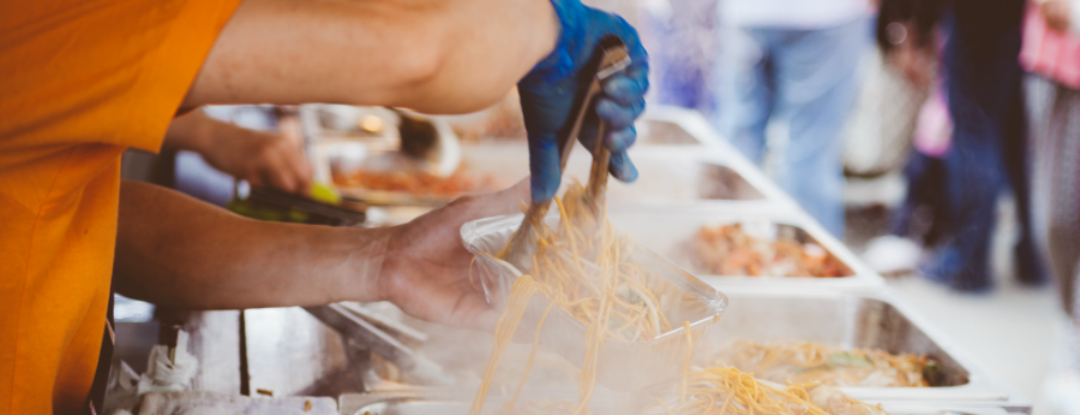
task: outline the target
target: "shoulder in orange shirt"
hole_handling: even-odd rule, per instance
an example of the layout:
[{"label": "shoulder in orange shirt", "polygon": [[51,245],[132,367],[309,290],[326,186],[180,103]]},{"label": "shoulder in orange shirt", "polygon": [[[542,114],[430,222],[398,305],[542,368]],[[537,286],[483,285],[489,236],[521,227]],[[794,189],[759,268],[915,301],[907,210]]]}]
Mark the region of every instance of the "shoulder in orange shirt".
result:
[{"label": "shoulder in orange shirt", "polygon": [[0,2],[0,136],[0,334],[0,414],[84,413],[105,326],[117,221],[120,155],[128,146],[157,152],[166,129],[220,31],[240,0],[46,0]]}]

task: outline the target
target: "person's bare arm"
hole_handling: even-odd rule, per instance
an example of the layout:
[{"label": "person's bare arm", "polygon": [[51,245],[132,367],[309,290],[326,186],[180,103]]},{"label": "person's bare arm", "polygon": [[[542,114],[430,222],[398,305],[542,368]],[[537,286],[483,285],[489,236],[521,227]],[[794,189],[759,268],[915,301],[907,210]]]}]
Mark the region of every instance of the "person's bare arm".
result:
[{"label": "person's bare arm", "polygon": [[313,180],[313,169],[303,153],[298,142],[285,135],[252,130],[212,118],[198,109],[173,120],[167,131],[163,146],[167,148],[187,150],[198,153],[212,166],[221,171],[257,186],[270,186],[284,191],[297,193],[307,191]]},{"label": "person's bare arm", "polygon": [[548,0],[244,0],[222,31],[182,105],[185,109],[205,104],[266,102],[275,103],[331,102],[358,105],[382,105],[408,107],[427,113],[459,113],[478,110],[494,103],[554,48],[560,25]]},{"label": "person's bare arm", "polygon": [[278,305],[314,305],[347,299],[372,300],[377,299],[376,280],[389,239],[391,229],[353,229],[266,222],[247,219],[160,186],[126,180],[122,183],[115,269],[117,292],[159,304],[199,309],[264,307]]},{"label": "person's bare arm", "polygon": [[463,198],[402,226],[383,228],[341,228],[253,221],[165,188],[140,182],[126,181],[122,184],[114,286],[121,294],[163,305],[197,309],[225,309],[324,304],[345,300],[367,301],[390,300],[413,316],[438,322],[476,328],[492,328],[499,315],[486,304],[483,294],[470,278],[471,255],[461,246],[459,229],[466,221],[488,216],[519,212],[521,201],[526,200],[528,187],[525,181],[512,188],[487,195]]}]

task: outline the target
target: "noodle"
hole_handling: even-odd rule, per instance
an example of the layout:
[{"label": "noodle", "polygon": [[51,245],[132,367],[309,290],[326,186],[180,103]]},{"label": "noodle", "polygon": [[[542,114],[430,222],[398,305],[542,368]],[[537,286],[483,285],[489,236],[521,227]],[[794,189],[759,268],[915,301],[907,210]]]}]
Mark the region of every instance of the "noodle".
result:
[{"label": "noodle", "polygon": [[[516,280],[511,289],[511,300],[500,317],[495,332],[495,344],[488,364],[488,368],[485,372],[475,399],[470,410],[470,414],[479,414],[495,373],[495,369],[505,353],[507,347],[528,305],[528,300],[540,287],[527,275],[523,275]],[[524,297],[527,301],[513,301]]]},{"label": "noodle", "polygon": [[[631,342],[652,337],[674,329],[662,311],[660,299],[647,283],[651,270],[627,258],[633,247],[629,238],[615,232],[608,222],[603,209],[597,210],[586,199],[584,189],[578,184],[570,186],[562,199],[554,199],[563,218],[556,230],[541,224],[533,228],[536,244],[529,271],[521,272],[501,260],[495,262],[519,275],[512,285],[507,305],[495,331],[495,346],[470,411],[470,415],[481,415],[493,376],[533,295],[539,292],[550,302],[538,324],[524,375],[505,409],[508,414],[512,412],[527,379],[539,341],[542,324],[556,305],[586,325],[584,340],[585,354],[581,367],[578,402],[535,403],[529,401],[516,413],[527,414],[589,414],[589,404],[593,395],[601,353],[605,342],[611,339]],[[677,402],[671,407],[663,397],[652,396],[667,413],[685,415],[713,413],[729,415],[780,414],[805,415],[878,415],[881,409],[859,403],[826,386],[808,385],[773,386],[731,367],[691,368],[690,361],[694,344],[690,324],[684,321],[686,350]]]},{"label": "noodle", "polygon": [[[607,336],[622,341],[634,341],[644,338],[651,338],[673,328],[660,310],[660,301],[648,286],[644,279],[650,271],[629,259],[633,242],[626,236],[616,233],[607,221],[606,212],[596,209],[586,198],[584,188],[574,183],[561,198],[554,199],[563,219],[554,230],[542,225],[534,228],[537,249],[531,259],[533,266],[513,283],[507,307],[496,331],[496,346],[470,414],[479,415],[494,372],[532,295],[538,291],[552,303],[548,310],[557,305],[585,325],[585,351],[579,383],[580,399],[573,414],[587,414],[598,373],[599,357]],[[514,401],[523,386],[518,386]],[[535,335],[541,335],[539,326]]]},{"label": "noodle", "polygon": [[924,387],[930,385],[923,375],[926,369],[935,364],[926,357],[909,354],[893,355],[881,350],[871,349],[859,349],[845,350],[811,342],[793,342],[764,344],[743,340],[712,358],[713,362],[723,362],[745,371],[754,373],[759,378],[775,382],[796,383],[816,382],[833,386],[888,387]]}]

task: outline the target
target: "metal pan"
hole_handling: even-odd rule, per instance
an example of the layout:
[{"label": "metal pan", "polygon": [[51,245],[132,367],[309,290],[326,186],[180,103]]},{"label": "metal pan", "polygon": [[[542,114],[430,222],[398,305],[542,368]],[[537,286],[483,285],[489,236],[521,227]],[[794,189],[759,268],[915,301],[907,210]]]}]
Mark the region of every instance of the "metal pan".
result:
[{"label": "metal pan", "polygon": [[[754,286],[789,285],[816,287],[829,287],[864,291],[875,290],[884,286],[884,280],[860,262],[858,258],[840,242],[803,214],[772,207],[699,205],[658,207],[644,206],[616,206],[609,206],[608,217],[615,227],[634,236],[640,243],[667,257],[703,280],[720,288],[748,285]],[[846,271],[842,277],[824,278],[760,277],[741,275],[713,275],[698,266],[690,251],[689,243],[702,227],[736,224],[770,235],[790,235],[801,243],[817,245],[839,262]]]},{"label": "metal pan", "polygon": [[638,135],[635,145],[643,145],[700,146],[704,144],[695,137],[691,135],[676,122],[668,120],[658,119],[651,119],[647,117],[635,124]]},{"label": "metal pan", "polygon": [[897,301],[886,294],[849,294],[820,290],[748,288],[727,290],[731,305],[725,315],[702,339],[696,357],[704,359],[742,339],[760,342],[783,341],[810,341],[843,348],[876,348],[892,353],[912,353],[927,356],[936,361],[940,369],[931,381],[932,387],[893,387],[889,388],[841,387],[844,392],[855,398],[867,401],[889,400],[930,402],[939,401],[1007,402],[1014,394],[978,368],[971,357],[951,345]]},{"label": "metal pan", "polygon": [[[795,204],[766,177],[761,171],[715,133],[707,121],[697,112],[673,107],[653,106],[639,122],[641,145],[631,148],[631,156],[641,173],[638,182],[631,185],[613,183],[609,190],[609,200],[613,203],[679,203],[703,201],[716,202],[744,202],[757,205],[781,202],[794,210]],[[330,182],[334,167],[347,169],[364,165],[366,159],[390,150],[395,137],[391,127],[379,134],[356,132],[355,119],[337,126],[327,118],[377,117],[392,126],[394,116],[384,109],[316,105],[301,107],[308,143],[308,152],[317,173],[317,180]],[[509,186],[528,175],[527,149],[524,142],[490,142],[462,145],[462,165],[468,175],[476,177],[486,185],[478,187],[477,192]],[[414,194],[345,188],[342,193],[369,203],[388,205],[440,205],[463,194]],[[591,158],[578,148],[569,161],[565,177],[583,179],[587,177]],[[350,112],[345,116],[330,117],[331,110]],[[366,147],[359,151],[355,147]]]},{"label": "metal pan", "polygon": [[[339,399],[339,410],[342,415],[441,415],[467,414],[471,405],[470,397],[466,395],[436,391],[411,393],[384,393],[344,394]],[[882,407],[891,415],[1006,415],[1011,412],[1001,406],[955,403],[927,402],[882,402]]]},{"label": "metal pan", "polygon": [[[724,203],[740,202],[758,205],[784,197],[778,190],[766,191],[761,190],[763,179],[753,183],[725,162],[723,157],[709,149],[694,150],[668,147],[641,147],[630,150],[630,155],[639,171],[639,179],[632,185],[611,180],[607,194],[610,203],[639,203],[656,204],[706,201]],[[496,143],[462,144],[461,176],[474,183],[476,192],[489,191],[507,187],[528,176],[528,153],[524,143]],[[368,158],[384,153],[353,149],[361,143],[320,143],[313,152],[322,158],[314,162],[331,176],[335,173],[346,175],[363,168]],[[344,195],[359,198],[368,203],[389,204],[439,205],[467,193],[417,194],[359,189],[338,185]],[[591,162],[590,154],[579,148],[571,154],[564,177],[566,182],[587,178]]]},{"label": "metal pan", "polygon": [[[931,403],[936,407],[951,405],[1007,408],[1010,412],[1030,412],[1031,404],[982,370],[971,356],[951,343],[926,320],[884,291],[872,294],[847,293],[801,287],[742,287],[724,289],[730,303],[726,313],[703,338],[695,355],[698,364],[707,364],[711,355],[739,340],[752,340],[758,342],[783,341],[809,341],[842,348],[875,348],[894,353],[926,354],[940,366],[930,388],[872,388],[842,387],[843,391],[854,398],[873,403],[882,402],[900,405]],[[448,349],[440,356],[432,355],[434,361],[470,359],[482,369],[490,341],[474,344],[476,333],[454,330],[448,333],[434,330],[429,353],[439,352],[446,344],[468,345],[464,351],[452,352]],[[550,381],[540,379],[529,388],[551,390],[574,382],[572,371],[561,359],[540,359],[533,367],[534,378],[546,376]],[[440,393],[471,399],[475,385],[464,381],[462,388],[452,393],[444,390]],[[507,382],[512,388],[520,378],[520,373],[510,374]],[[521,344],[518,360],[528,354],[529,345]],[[400,392],[402,384],[396,388],[381,389],[382,394]],[[411,389],[415,393],[426,393],[432,389]],[[540,355],[555,356],[553,352],[541,350]]]}]

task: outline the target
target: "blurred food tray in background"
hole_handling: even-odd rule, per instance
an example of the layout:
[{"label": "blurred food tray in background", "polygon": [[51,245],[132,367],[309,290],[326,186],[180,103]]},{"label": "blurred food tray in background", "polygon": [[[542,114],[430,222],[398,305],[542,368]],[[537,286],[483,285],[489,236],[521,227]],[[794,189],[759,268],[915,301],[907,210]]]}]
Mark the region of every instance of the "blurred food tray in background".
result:
[{"label": "blurred food tray in background", "polygon": [[[339,400],[339,410],[342,415],[391,415],[468,414],[471,402],[470,397],[435,391],[428,392],[405,392],[358,394],[345,394]],[[1004,406],[982,405],[975,403],[925,402],[883,402],[882,408],[891,415],[946,415],[953,414],[976,415],[1006,415],[1010,413]]]},{"label": "blurred food tray in background", "polygon": [[[637,240],[695,274],[701,279],[722,289],[738,285],[824,287],[862,291],[884,288],[884,280],[864,265],[842,243],[805,216],[780,208],[715,204],[690,206],[611,206],[607,215],[616,228],[633,235]],[[702,229],[713,232],[725,228],[739,234],[723,242],[712,241],[713,236],[702,236]],[[733,271],[727,274],[716,271]],[[756,269],[758,276],[750,273]]]}]

